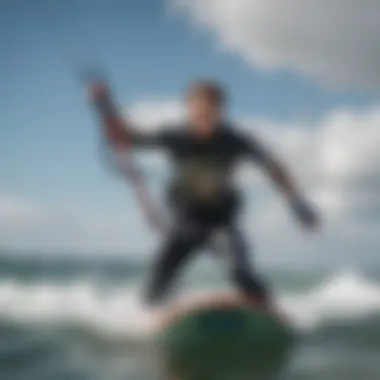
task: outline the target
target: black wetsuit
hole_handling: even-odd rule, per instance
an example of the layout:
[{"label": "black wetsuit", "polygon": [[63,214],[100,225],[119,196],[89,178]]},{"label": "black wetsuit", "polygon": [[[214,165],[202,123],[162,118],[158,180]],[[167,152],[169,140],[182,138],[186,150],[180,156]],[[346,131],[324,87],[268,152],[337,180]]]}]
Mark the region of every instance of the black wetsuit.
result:
[{"label": "black wetsuit", "polygon": [[139,148],[162,148],[169,154],[175,166],[174,176],[170,184],[169,201],[174,219],[173,227],[160,250],[148,288],[146,298],[151,303],[159,302],[163,299],[179,270],[188,259],[201,248],[211,245],[214,250],[230,256],[232,278],[243,292],[250,296],[266,297],[267,293],[262,283],[253,273],[245,243],[237,225],[237,218],[241,200],[232,180],[236,164],[245,158],[259,164],[265,164],[269,157],[265,150],[252,138],[245,136],[226,123],[218,126],[211,138],[203,139],[197,138],[186,125],[152,134],[144,135],[132,133],[131,137],[133,146]]}]

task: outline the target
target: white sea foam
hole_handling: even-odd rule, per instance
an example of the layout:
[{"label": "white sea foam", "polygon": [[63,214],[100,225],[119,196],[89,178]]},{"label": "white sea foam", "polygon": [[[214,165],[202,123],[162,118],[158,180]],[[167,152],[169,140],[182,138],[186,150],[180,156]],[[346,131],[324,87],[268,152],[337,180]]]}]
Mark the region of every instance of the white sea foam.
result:
[{"label": "white sea foam", "polygon": [[373,281],[353,271],[343,271],[324,281],[311,291],[307,293],[295,295],[286,295],[280,297],[279,304],[286,312],[297,326],[304,328],[313,328],[332,320],[339,321],[362,318],[376,313],[380,313],[380,284]]},{"label": "white sea foam", "polygon": [[[105,291],[100,285],[88,280],[61,284],[45,282],[37,283],[25,283],[13,279],[0,282],[0,319],[20,323],[34,323],[67,324],[78,326],[95,330],[102,333],[118,336],[131,336],[139,339],[151,331],[160,311],[153,312],[144,309],[139,300],[139,289],[136,285],[126,284],[110,290]],[[287,314],[298,328],[314,328],[327,321],[352,319],[365,317],[373,313],[380,313],[380,284],[372,281],[354,271],[343,271],[320,284],[311,291],[295,294],[285,294],[278,297],[278,305]],[[189,295],[196,298],[200,292]]]}]

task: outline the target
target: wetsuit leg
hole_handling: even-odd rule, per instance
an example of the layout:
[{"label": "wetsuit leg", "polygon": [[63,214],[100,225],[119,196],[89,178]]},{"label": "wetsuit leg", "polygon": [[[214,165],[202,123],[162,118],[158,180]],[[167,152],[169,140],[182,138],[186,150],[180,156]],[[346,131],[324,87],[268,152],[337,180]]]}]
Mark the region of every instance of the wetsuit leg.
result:
[{"label": "wetsuit leg", "polygon": [[158,255],[158,257],[153,269],[153,275],[149,284],[146,296],[147,303],[152,304],[156,304],[162,302],[169,292],[171,286],[175,278],[184,264],[206,240],[206,232],[199,228],[193,228],[182,223],[179,227],[174,230],[168,237],[164,243]]},{"label": "wetsuit leg", "polygon": [[246,243],[240,231],[236,226],[231,224],[217,231],[214,242],[214,249],[223,254],[228,264],[233,280],[244,295],[254,298],[258,298],[264,301],[268,301],[268,291],[262,280],[259,277],[253,270],[250,260]]}]

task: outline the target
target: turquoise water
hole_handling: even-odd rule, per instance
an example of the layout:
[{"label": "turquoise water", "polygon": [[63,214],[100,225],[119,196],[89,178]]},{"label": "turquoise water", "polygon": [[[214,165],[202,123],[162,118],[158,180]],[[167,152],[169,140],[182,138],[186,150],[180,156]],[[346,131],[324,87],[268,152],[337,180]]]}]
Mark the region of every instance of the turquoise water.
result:
[{"label": "turquoise water", "polygon": [[[147,272],[147,263],[122,259],[50,258],[33,254],[26,256],[5,254],[0,257],[0,379],[11,380],[25,379],[52,380],[70,379],[75,380],[106,380],[127,379],[152,380],[157,378],[157,373],[150,361],[150,353],[147,338],[155,316],[140,305],[139,297]],[[378,380],[380,371],[380,277],[377,271],[353,270],[342,269],[333,271],[326,269],[303,272],[270,268],[266,271],[275,291],[278,305],[286,312],[300,336],[300,341],[283,376],[290,380],[356,380]],[[211,266],[206,268],[193,268],[181,285],[181,299],[218,289],[227,287],[223,274]]]}]

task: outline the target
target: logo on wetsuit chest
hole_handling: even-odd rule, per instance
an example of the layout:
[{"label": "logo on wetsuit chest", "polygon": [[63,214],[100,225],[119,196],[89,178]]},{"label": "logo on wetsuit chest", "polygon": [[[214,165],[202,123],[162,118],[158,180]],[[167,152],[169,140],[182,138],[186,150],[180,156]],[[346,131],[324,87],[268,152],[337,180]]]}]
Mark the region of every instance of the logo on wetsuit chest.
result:
[{"label": "logo on wetsuit chest", "polygon": [[212,199],[220,194],[225,189],[228,177],[229,165],[222,160],[215,157],[200,157],[198,158],[193,158],[185,160],[182,164],[182,173],[185,189],[193,196],[203,199]]}]

